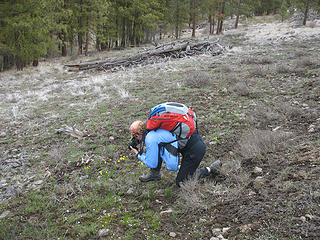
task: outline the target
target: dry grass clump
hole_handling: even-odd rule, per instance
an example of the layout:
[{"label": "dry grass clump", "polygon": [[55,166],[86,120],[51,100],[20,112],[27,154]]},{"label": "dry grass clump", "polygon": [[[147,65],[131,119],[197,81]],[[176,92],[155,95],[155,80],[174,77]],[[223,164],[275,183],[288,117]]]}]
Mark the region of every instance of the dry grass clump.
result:
[{"label": "dry grass clump", "polygon": [[262,67],[258,65],[255,66],[249,71],[251,76],[254,76],[261,77],[266,75],[266,73]]},{"label": "dry grass clump", "polygon": [[202,195],[200,191],[198,179],[198,173],[192,177],[180,184],[181,191],[180,191],[178,195],[179,201],[177,201],[180,208],[184,211],[195,211],[204,210],[208,208],[206,204],[204,203]]},{"label": "dry grass clump", "polygon": [[280,103],[282,104],[278,104],[278,107],[281,112],[281,113],[285,115],[287,119],[295,119],[300,118],[305,115],[304,111],[300,108],[296,106],[291,106],[290,104],[286,103]]},{"label": "dry grass clump", "polygon": [[227,75],[226,78],[227,81],[232,84],[235,83],[242,81],[241,80],[238,76],[234,74],[229,74],[231,75]]},{"label": "dry grass clump", "polygon": [[197,71],[198,72],[193,72],[186,77],[184,81],[187,87],[201,88],[207,86],[209,86],[211,83],[211,77],[207,72]]},{"label": "dry grass clump", "polygon": [[264,105],[258,105],[255,109],[254,111],[250,112],[249,117],[250,121],[251,119],[252,124],[255,124],[258,128],[263,129],[267,127],[268,125],[272,125],[274,122],[278,122],[284,118],[283,116],[272,108],[268,106]]},{"label": "dry grass clump", "polygon": [[269,152],[274,152],[280,149],[283,145],[284,140],[288,139],[291,134],[286,132],[280,131],[260,130],[256,129],[249,132],[243,135],[239,142],[239,150],[241,155],[245,158],[251,158],[258,157]]},{"label": "dry grass clump", "polygon": [[273,59],[267,56],[264,56],[260,58],[256,57],[254,57],[250,56],[246,58],[241,60],[241,63],[246,64],[269,64],[273,63]]},{"label": "dry grass clump", "polygon": [[284,74],[292,72],[292,71],[289,66],[288,66],[284,64],[278,64],[280,65],[276,65],[276,72],[282,74]]},{"label": "dry grass clump", "polygon": [[315,62],[314,62],[308,57],[304,57],[300,59],[296,62],[296,66],[297,68],[306,67],[304,68],[310,67],[314,67],[316,65]]},{"label": "dry grass clump", "polygon": [[64,166],[65,164],[66,149],[62,146],[54,146],[48,153],[48,158],[50,165],[54,166],[55,169],[58,169]]},{"label": "dry grass clump", "polygon": [[265,56],[260,59],[259,60],[258,64],[269,64],[273,63],[273,59],[267,56]]},{"label": "dry grass clump", "polygon": [[299,58],[303,57],[304,55],[305,57],[305,51],[299,50],[294,53],[294,57]]},{"label": "dry grass clump", "polygon": [[241,166],[241,162],[239,159],[235,159],[225,162],[223,165],[223,174],[227,176],[231,183],[241,186],[242,186],[246,185],[249,181],[250,177],[250,173],[249,173]]},{"label": "dry grass clump", "polygon": [[232,67],[228,64],[222,64],[221,66],[220,64],[217,70],[220,72],[227,73],[232,72]]},{"label": "dry grass clump", "polygon": [[229,88],[228,90],[237,94],[241,96],[249,96],[250,94],[250,89],[247,84],[246,82],[240,81],[242,82],[238,82],[230,87]]},{"label": "dry grass clump", "polygon": [[244,64],[256,64],[257,63],[257,59],[251,56],[250,56],[248,57],[247,57],[241,60],[241,63]]}]

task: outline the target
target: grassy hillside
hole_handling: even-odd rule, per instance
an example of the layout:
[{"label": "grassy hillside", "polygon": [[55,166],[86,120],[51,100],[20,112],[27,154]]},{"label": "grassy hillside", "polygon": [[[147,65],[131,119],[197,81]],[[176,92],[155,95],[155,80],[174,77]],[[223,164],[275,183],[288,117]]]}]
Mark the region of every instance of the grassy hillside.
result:
[{"label": "grassy hillside", "polygon": [[[297,27],[295,22],[280,23],[268,18],[268,23],[249,22],[241,24],[238,30],[231,30],[220,36],[219,44],[232,46],[231,51],[219,56],[201,55],[112,72],[68,72],[62,67],[69,59],[58,59],[42,62],[38,68],[28,68],[23,72],[8,71],[0,75],[1,123],[0,134],[0,239],[223,239],[320,239],[320,233],[320,60],[320,25],[318,21],[306,27]],[[197,112],[199,130],[207,146],[207,152],[201,166],[207,166],[216,159],[220,159],[224,165],[220,176],[203,180],[198,184],[191,180],[181,188],[177,188],[174,183],[176,173],[167,171],[163,165],[162,181],[141,184],[138,177],[149,170],[136,160],[127,147],[130,139],[128,128],[131,122],[137,119],[145,119],[151,107],[163,101],[178,101],[190,106]],[[131,49],[111,53],[115,55],[131,54],[141,49]],[[103,56],[92,56],[91,60],[111,55],[109,52]],[[74,127],[72,131],[67,132],[67,126]],[[77,59],[72,62],[84,61],[89,59]]]}]

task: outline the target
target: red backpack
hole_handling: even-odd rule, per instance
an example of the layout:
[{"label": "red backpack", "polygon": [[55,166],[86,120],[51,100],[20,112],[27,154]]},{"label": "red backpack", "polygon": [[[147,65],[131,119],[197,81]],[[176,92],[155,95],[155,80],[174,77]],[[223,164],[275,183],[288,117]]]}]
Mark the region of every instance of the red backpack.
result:
[{"label": "red backpack", "polygon": [[196,115],[194,111],[183,104],[172,102],[167,102],[158,105],[152,108],[149,117],[147,121],[147,130],[164,129],[175,133],[177,136],[179,147],[184,147],[187,141],[186,141],[194,132],[197,127],[196,120]]}]

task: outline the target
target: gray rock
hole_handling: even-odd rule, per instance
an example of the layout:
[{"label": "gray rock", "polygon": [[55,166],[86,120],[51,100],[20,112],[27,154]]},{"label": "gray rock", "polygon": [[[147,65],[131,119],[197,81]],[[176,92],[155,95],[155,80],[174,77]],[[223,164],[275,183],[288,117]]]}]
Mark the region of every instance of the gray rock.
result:
[{"label": "gray rock", "polygon": [[98,231],[98,235],[99,237],[103,237],[107,235],[108,235],[109,231],[109,229],[101,229]]},{"label": "gray rock", "polygon": [[8,211],[4,211],[2,214],[1,212],[0,219],[6,218],[10,213],[10,211],[6,210]]}]

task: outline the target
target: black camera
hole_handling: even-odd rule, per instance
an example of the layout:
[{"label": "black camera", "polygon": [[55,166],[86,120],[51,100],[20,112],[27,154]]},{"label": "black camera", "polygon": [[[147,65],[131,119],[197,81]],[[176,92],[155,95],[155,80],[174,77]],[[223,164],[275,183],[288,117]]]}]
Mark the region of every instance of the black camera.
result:
[{"label": "black camera", "polygon": [[130,145],[127,147],[131,150],[130,146],[131,147],[135,149],[138,150],[138,147],[137,147],[140,142],[137,138],[133,137],[132,137]]}]

